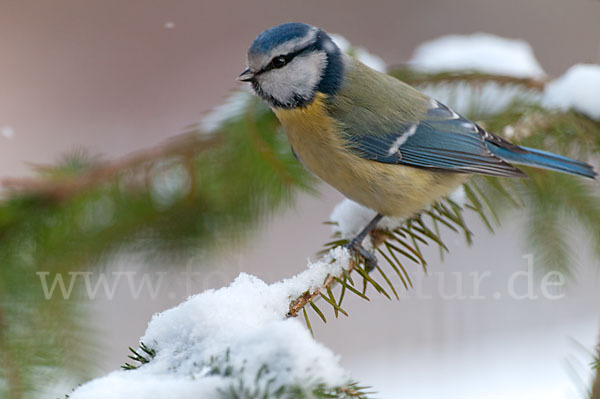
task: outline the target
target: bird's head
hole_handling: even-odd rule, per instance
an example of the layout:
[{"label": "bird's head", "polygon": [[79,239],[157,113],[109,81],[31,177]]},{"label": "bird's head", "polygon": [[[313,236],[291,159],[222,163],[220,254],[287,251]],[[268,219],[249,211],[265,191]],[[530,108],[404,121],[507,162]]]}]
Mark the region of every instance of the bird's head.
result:
[{"label": "bird's head", "polygon": [[331,96],[337,91],[343,81],[344,64],[340,50],[324,30],[302,23],[286,23],[267,30],[260,34],[252,43],[247,54],[247,68],[237,79],[241,81],[250,82],[255,93],[264,99],[271,107],[289,109],[304,106],[311,103],[318,91]]}]

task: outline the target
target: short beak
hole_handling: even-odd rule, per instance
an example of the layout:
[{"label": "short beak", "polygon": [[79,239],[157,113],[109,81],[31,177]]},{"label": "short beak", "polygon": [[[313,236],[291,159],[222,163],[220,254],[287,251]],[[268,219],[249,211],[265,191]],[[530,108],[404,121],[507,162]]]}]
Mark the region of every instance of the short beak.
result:
[{"label": "short beak", "polygon": [[242,72],[237,78],[238,81],[247,82],[252,81],[254,78],[254,73],[248,68]]}]

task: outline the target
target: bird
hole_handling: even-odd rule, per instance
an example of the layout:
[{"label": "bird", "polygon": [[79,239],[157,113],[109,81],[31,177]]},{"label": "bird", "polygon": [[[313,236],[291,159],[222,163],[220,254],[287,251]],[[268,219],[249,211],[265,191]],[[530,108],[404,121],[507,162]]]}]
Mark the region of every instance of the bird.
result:
[{"label": "bird", "polygon": [[516,145],[483,129],[480,125],[464,117],[439,101],[428,96],[398,79],[370,68],[355,58],[343,53],[324,29],[299,22],[290,22],[268,29],[258,35],[247,50],[246,68],[238,77],[238,81],[250,83],[253,92],[266,102],[279,120],[288,138],[293,154],[310,171],[350,199],[378,213],[348,244],[347,248],[363,257],[370,271],[376,266],[376,258],[362,246],[362,242],[384,216],[407,218],[417,213],[436,201],[450,194],[474,174],[502,177],[524,178],[527,174],[511,164],[519,164],[592,178],[597,177],[593,167],[586,163],[540,150]]}]

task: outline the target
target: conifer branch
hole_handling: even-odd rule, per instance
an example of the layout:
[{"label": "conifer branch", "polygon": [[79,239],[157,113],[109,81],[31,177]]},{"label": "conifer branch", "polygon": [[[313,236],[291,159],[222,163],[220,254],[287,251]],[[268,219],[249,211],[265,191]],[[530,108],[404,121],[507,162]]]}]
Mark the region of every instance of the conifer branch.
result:
[{"label": "conifer branch", "polygon": [[[420,251],[419,242],[425,245],[436,243],[442,252],[448,250],[443,241],[439,228],[435,228],[436,223],[441,223],[455,233],[464,232],[466,241],[470,243],[472,234],[465,224],[462,214],[464,209],[450,199],[445,199],[435,204],[430,208],[408,219],[393,230],[376,229],[371,232],[369,237],[373,251],[380,254],[407,290],[413,285],[405,265],[405,261],[421,266],[425,272],[427,264]],[[388,276],[386,270],[379,265],[375,269],[377,273],[366,271],[365,259],[355,253],[345,270],[340,275],[328,275],[321,286],[316,289],[304,292],[300,297],[291,300],[287,317],[297,317],[301,310],[304,314],[308,327],[312,331],[306,311],[309,307],[326,323],[326,318],[315,302],[320,299],[332,307],[335,317],[340,313],[348,315],[341,305],[346,292],[351,292],[364,299],[369,300],[365,290],[370,285],[379,293],[391,300],[392,296],[399,301],[399,296],[392,278]],[[465,190],[471,193],[465,208],[475,211],[490,228],[492,228],[482,204],[486,201],[482,192],[475,193],[470,187],[475,183],[465,184]],[[326,244],[322,253],[328,252],[335,247],[347,244],[348,240],[337,237],[337,239]],[[362,279],[362,292],[355,284],[351,276],[357,274],[356,279]],[[334,294],[333,288],[339,284],[341,288],[338,299]]]},{"label": "conifer branch", "polygon": [[190,132],[176,136],[157,146],[137,152],[111,162],[100,162],[89,165],[89,169],[75,175],[55,176],[55,172],[61,171],[51,166],[39,166],[35,168],[52,177],[16,178],[4,178],[0,181],[0,185],[15,194],[60,200],[65,200],[87,189],[94,189],[110,180],[115,178],[118,174],[126,170],[143,166],[142,171],[148,174],[147,164],[157,162],[168,157],[175,156],[187,159],[202,151],[206,151],[224,141],[219,135],[205,135],[198,132]]},{"label": "conifer branch", "polygon": [[539,78],[520,78],[512,76],[484,73],[477,71],[456,71],[450,72],[428,73],[416,70],[409,67],[398,66],[391,69],[389,74],[411,85],[426,85],[449,84],[465,83],[474,87],[486,83],[495,83],[501,86],[517,86],[528,90],[541,91],[550,80]]},{"label": "conifer branch", "polygon": [[[335,283],[339,280],[340,276],[333,276],[329,275],[325,280],[321,287],[312,291],[307,291],[297,298],[290,302],[289,311],[285,317],[297,317],[299,312],[305,309],[306,306],[310,304],[314,304],[314,300],[321,296],[325,297],[323,293],[331,290]],[[347,313],[340,308],[338,303],[328,301],[329,304],[333,306],[336,312],[341,311],[347,315]],[[356,262],[353,259],[350,263],[346,272],[350,273],[354,270]]]},{"label": "conifer branch", "polygon": [[600,399],[600,342],[596,348],[596,356],[594,361],[592,364],[592,368],[595,372],[591,391],[590,395],[590,399]]}]

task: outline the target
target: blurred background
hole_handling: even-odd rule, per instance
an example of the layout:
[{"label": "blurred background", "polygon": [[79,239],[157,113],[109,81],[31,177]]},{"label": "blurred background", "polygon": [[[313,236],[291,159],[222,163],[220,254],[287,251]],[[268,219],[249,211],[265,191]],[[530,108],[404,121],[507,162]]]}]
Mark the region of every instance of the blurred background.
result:
[{"label": "blurred background", "polygon": [[[530,42],[542,67],[552,77],[578,62],[600,63],[600,0],[536,0],[374,1],[326,1],[306,0],[294,2],[255,1],[51,0],[0,0],[0,176],[10,177],[31,175],[31,164],[53,163],[64,153],[81,147],[110,159],[156,144],[198,122],[206,111],[221,103],[237,85],[235,78],[244,67],[246,49],[254,37],[266,28],[288,21],[303,21],[342,35],[394,65],[406,62],[418,44],[444,35],[486,32]],[[585,236],[578,237],[577,268],[562,291],[552,290],[553,300],[540,293],[543,274],[535,274],[533,284],[537,299],[514,299],[505,295],[511,274],[526,270],[532,249],[523,245],[519,213],[493,235],[475,218],[470,222],[475,232],[475,244],[469,248],[460,237],[450,239],[451,252],[442,263],[435,247],[425,254],[430,261],[430,275],[413,274],[417,287],[398,302],[375,296],[370,304],[352,298],[346,306],[351,317],[330,321],[326,326],[314,319],[316,337],[341,356],[343,364],[360,383],[372,385],[382,398],[550,398],[581,397],[581,391],[589,386],[589,352],[597,340],[600,296],[597,260],[591,257]],[[98,352],[95,367],[97,376],[117,368],[126,361],[127,346],[135,346],[153,314],[178,304],[191,293],[228,284],[241,270],[272,282],[300,271],[329,238],[331,229],[323,223],[341,196],[323,184],[317,196],[302,194],[292,209],[276,215],[241,248],[234,251],[225,246],[217,255],[190,260],[187,266],[196,273],[190,281],[180,274],[186,264],[166,264],[158,270],[167,274],[158,294],[133,298],[127,286],[119,286],[113,298],[100,295],[91,301]],[[113,270],[140,270],[143,261],[129,257],[112,263]],[[478,296],[473,290],[473,273],[489,272],[491,276],[482,282]],[[528,291],[526,277],[515,280],[516,292]],[[66,393],[71,387],[62,384],[56,391]],[[451,295],[461,289],[464,295]]]}]

